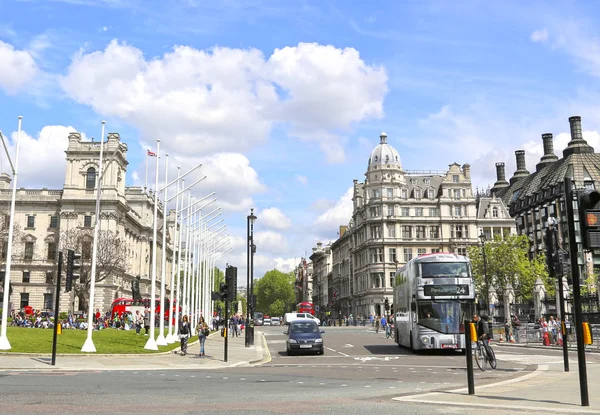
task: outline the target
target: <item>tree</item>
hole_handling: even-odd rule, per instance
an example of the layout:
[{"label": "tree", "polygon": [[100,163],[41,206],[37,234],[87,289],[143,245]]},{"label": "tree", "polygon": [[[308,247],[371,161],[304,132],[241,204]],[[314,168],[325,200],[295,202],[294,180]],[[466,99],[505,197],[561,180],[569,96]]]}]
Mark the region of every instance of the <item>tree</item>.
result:
[{"label": "tree", "polygon": [[485,248],[486,262],[486,272],[490,287],[494,287],[503,294],[510,284],[523,300],[532,299],[535,283],[539,277],[545,285],[548,293],[554,292],[554,285],[549,278],[544,254],[538,254],[531,262],[528,257],[529,247],[529,241],[526,235],[507,235],[503,239],[497,236],[491,241],[485,242],[484,248],[480,245],[468,247],[468,255],[471,260],[476,288],[489,300],[489,294],[486,290],[485,279],[483,268],[483,250]]},{"label": "tree", "polygon": [[[79,299],[79,306],[81,310],[88,310],[89,292],[91,278],[92,256],[93,229],[81,228],[74,228],[61,233],[61,250],[64,251],[71,249],[82,255],[81,260],[80,279],[73,284],[74,295]],[[110,277],[121,275],[125,272],[126,264],[127,247],[124,241],[115,234],[115,232],[108,230],[100,230],[98,234],[96,272],[95,279],[97,283],[101,282]],[[66,266],[66,262],[62,265]]]},{"label": "tree", "polygon": [[284,273],[275,269],[265,273],[265,275],[255,283],[255,290],[257,298],[257,311],[261,311],[266,314],[276,316],[280,316],[287,312],[292,310],[295,303],[295,296],[294,285],[295,277],[293,272]]}]

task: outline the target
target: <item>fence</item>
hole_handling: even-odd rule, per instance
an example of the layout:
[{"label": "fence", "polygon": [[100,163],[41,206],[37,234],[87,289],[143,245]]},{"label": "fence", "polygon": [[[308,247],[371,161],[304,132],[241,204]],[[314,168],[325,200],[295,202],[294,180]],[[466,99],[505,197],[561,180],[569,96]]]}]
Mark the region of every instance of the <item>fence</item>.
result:
[{"label": "fence", "polygon": [[[543,335],[538,323],[523,323],[518,328],[518,333],[512,326],[510,332],[515,343],[523,344],[542,345],[543,343]],[[592,345],[587,345],[586,349],[600,350],[600,324],[590,324],[593,341]],[[493,336],[494,341],[499,341],[502,337],[502,341],[506,341],[505,325],[493,324]],[[576,338],[575,328],[567,321],[567,341],[569,346],[575,346]],[[554,345],[548,347],[558,347],[558,342]]]}]

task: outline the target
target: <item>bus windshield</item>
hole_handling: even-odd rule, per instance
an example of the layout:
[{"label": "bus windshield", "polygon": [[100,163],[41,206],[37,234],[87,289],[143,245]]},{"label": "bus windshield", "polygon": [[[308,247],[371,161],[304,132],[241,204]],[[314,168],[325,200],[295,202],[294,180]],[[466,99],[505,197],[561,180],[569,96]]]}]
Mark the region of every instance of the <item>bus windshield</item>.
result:
[{"label": "bus windshield", "polygon": [[463,331],[460,323],[469,317],[469,313],[468,306],[457,301],[418,301],[418,324],[444,334],[458,334]]},{"label": "bus windshield", "polygon": [[425,278],[436,277],[469,277],[469,268],[467,262],[459,262],[455,263],[449,262],[420,262],[421,273],[421,277]]}]

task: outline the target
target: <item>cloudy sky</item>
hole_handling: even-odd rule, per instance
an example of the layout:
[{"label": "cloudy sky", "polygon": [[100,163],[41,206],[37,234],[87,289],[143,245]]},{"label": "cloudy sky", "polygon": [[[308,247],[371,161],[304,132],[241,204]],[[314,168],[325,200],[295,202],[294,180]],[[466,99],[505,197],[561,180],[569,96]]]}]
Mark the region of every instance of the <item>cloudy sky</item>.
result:
[{"label": "cloudy sky", "polygon": [[[527,150],[527,166],[532,172],[542,153],[541,133],[554,132],[557,154],[568,143],[568,116],[582,115],[585,138],[600,149],[600,13],[595,2],[522,2],[428,1],[418,2],[307,0],[161,0],[0,0],[0,130],[13,139],[19,114],[24,117],[19,186],[61,188],[64,182],[64,152],[69,131],[80,131],[88,137],[99,137],[103,118],[110,132],[118,132],[129,147],[127,185],[144,186],[146,149],[155,151],[156,139],[161,139],[161,153],[169,152],[170,178],[179,164],[184,171],[199,162],[207,179],[195,188],[197,197],[215,191],[235,249],[226,259],[245,275],[246,217],[253,206],[256,210],[256,275],[274,267],[287,271],[319,241],[335,240],[338,227],[349,222],[351,211],[350,188],[354,178],[362,181],[371,149],[378,143],[380,130],[388,133],[388,141],[399,150],[405,170],[444,170],[452,162],[471,163],[474,186],[486,187],[495,181],[495,161],[505,161],[509,178],[515,169],[514,150]],[[7,171],[8,163],[1,159],[0,170]]]}]

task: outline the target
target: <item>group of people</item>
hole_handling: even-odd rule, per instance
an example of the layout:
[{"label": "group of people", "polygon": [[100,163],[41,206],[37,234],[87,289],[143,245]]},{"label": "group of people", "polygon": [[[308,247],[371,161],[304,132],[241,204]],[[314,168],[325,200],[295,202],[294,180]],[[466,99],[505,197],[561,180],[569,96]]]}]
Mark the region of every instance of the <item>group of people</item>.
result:
[{"label": "group of people", "polygon": [[[187,315],[184,315],[179,325],[179,331],[178,333],[180,341],[181,355],[184,356],[187,354],[188,339],[192,336],[192,329]],[[204,318],[201,315],[196,326],[196,330],[198,338],[200,345],[199,357],[205,356],[205,343],[206,339],[210,334],[210,329]]]}]

